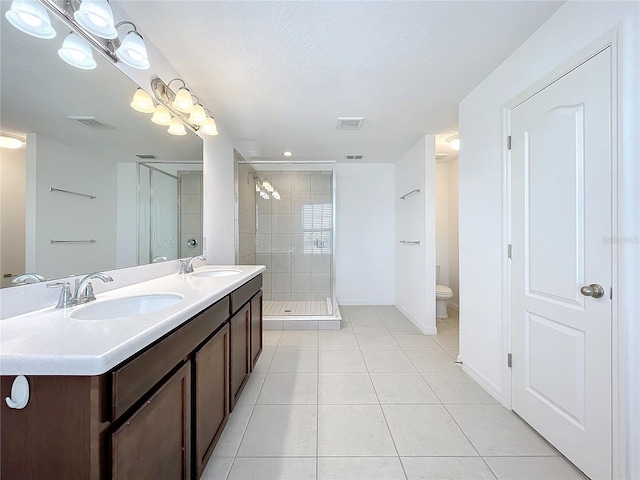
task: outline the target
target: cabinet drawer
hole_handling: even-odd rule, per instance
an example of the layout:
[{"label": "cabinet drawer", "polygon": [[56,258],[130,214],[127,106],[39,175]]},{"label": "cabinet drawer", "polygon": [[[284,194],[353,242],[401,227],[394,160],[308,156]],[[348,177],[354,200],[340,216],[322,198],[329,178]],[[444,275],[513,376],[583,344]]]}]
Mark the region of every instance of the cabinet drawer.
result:
[{"label": "cabinet drawer", "polygon": [[227,296],[186,323],[135,358],[114,371],[112,378],[112,419],[115,420],[132,406],[159,381],[186,357],[201,343],[227,320],[229,313],[229,301]]},{"label": "cabinet drawer", "polygon": [[234,291],[230,295],[230,306],[231,308],[230,313],[232,314],[236,312],[256,294],[262,287],[262,274],[261,274],[251,280],[244,285]]}]

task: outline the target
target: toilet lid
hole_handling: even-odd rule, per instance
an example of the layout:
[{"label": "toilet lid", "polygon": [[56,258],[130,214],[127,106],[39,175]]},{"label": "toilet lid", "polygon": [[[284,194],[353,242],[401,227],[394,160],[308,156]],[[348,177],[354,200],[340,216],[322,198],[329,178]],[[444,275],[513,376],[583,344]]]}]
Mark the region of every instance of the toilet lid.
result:
[{"label": "toilet lid", "polygon": [[436,285],[436,293],[441,294],[452,294],[453,292],[451,288],[447,286],[441,285]]}]

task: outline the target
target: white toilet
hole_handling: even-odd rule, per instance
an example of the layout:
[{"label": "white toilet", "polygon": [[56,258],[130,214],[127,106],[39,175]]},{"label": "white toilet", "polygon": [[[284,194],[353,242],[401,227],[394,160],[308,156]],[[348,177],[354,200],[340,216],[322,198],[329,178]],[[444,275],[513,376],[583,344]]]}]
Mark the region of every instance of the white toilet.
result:
[{"label": "white toilet", "polygon": [[447,311],[447,306],[446,302],[453,297],[453,292],[451,288],[445,285],[439,284],[440,265],[436,266],[436,317],[441,319],[445,318],[449,318]]}]

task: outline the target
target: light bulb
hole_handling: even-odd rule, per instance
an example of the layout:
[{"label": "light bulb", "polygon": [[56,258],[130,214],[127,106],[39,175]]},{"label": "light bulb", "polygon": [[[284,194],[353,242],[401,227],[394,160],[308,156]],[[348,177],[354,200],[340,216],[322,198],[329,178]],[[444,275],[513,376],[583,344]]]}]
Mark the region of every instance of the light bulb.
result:
[{"label": "light bulb", "polygon": [[7,19],[12,25],[25,33],[38,38],[48,39],[56,37],[56,32],[51,23],[48,13],[43,5],[34,0],[13,0],[10,10],[5,13]]},{"label": "light bulb", "polygon": [[85,29],[91,33],[102,38],[109,39],[113,39],[117,38],[117,33],[114,24],[113,14],[111,8],[106,0],[83,0],[79,8],[74,14],[75,20]]},{"label": "light bulb", "polygon": [[96,69],[96,63],[93,58],[91,49],[89,45],[75,33],[70,33],[65,39],[62,46],[58,51],[58,55],[67,63],[77,68],[85,70]]},{"label": "light bulb", "polygon": [[216,124],[214,120],[211,116],[207,116],[205,123],[202,126],[198,131],[203,134],[208,135],[218,135],[218,132]]},{"label": "light bulb", "polygon": [[125,37],[116,52],[117,57],[124,63],[134,68],[143,70],[150,68],[150,62],[148,61],[147,50],[143,40],[140,34],[134,31],[130,31]]},{"label": "light bulb", "polygon": [[168,126],[172,124],[172,117],[170,112],[167,108],[160,104],[155,107],[154,113],[151,119],[152,122],[157,124],[162,125]]},{"label": "light bulb", "polygon": [[143,113],[155,113],[155,108],[153,100],[151,96],[141,88],[138,88],[134,95],[133,99],[130,105],[133,109]]},{"label": "light bulb", "polygon": [[18,138],[0,135],[0,148],[11,149],[20,149],[24,145],[24,141]]},{"label": "light bulb", "polygon": [[179,136],[184,135],[187,133],[184,125],[179,119],[174,117],[172,120],[171,125],[168,130],[168,133]]},{"label": "light bulb", "polygon": [[203,126],[206,121],[207,116],[202,105],[198,104],[194,104],[193,111],[189,117],[189,122],[195,125]]},{"label": "light bulb", "polygon": [[189,113],[193,112],[194,107],[192,98],[189,90],[185,87],[181,87],[178,91],[171,105],[178,110],[185,113]]}]

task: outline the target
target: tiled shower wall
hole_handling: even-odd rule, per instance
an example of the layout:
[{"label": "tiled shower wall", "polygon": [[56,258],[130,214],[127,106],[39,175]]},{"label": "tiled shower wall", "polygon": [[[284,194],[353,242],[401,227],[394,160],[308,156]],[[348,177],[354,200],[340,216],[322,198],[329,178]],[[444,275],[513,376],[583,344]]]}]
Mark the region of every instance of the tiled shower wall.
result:
[{"label": "tiled shower wall", "polygon": [[324,300],[332,296],[331,291],[333,240],[332,172],[308,171],[295,172],[283,171],[256,171],[258,181],[268,180],[280,196],[279,200],[272,197],[264,199],[253,189],[256,218],[256,248],[255,263],[266,265],[267,269],[264,275],[264,299],[280,301],[309,301]]},{"label": "tiled shower wall", "polygon": [[255,170],[249,164],[238,164],[238,230],[239,234],[238,259],[238,263],[242,265],[256,265],[256,213],[255,182],[254,178],[255,174]]},{"label": "tiled shower wall", "polygon": [[[179,254],[180,258],[189,257],[202,254],[202,212],[203,208],[202,193],[202,188],[203,178],[202,171],[178,171],[177,174],[181,181],[180,196],[180,213],[181,217],[180,230],[180,245]],[[187,244],[189,239],[195,239],[197,243],[196,247],[191,247]]]}]

